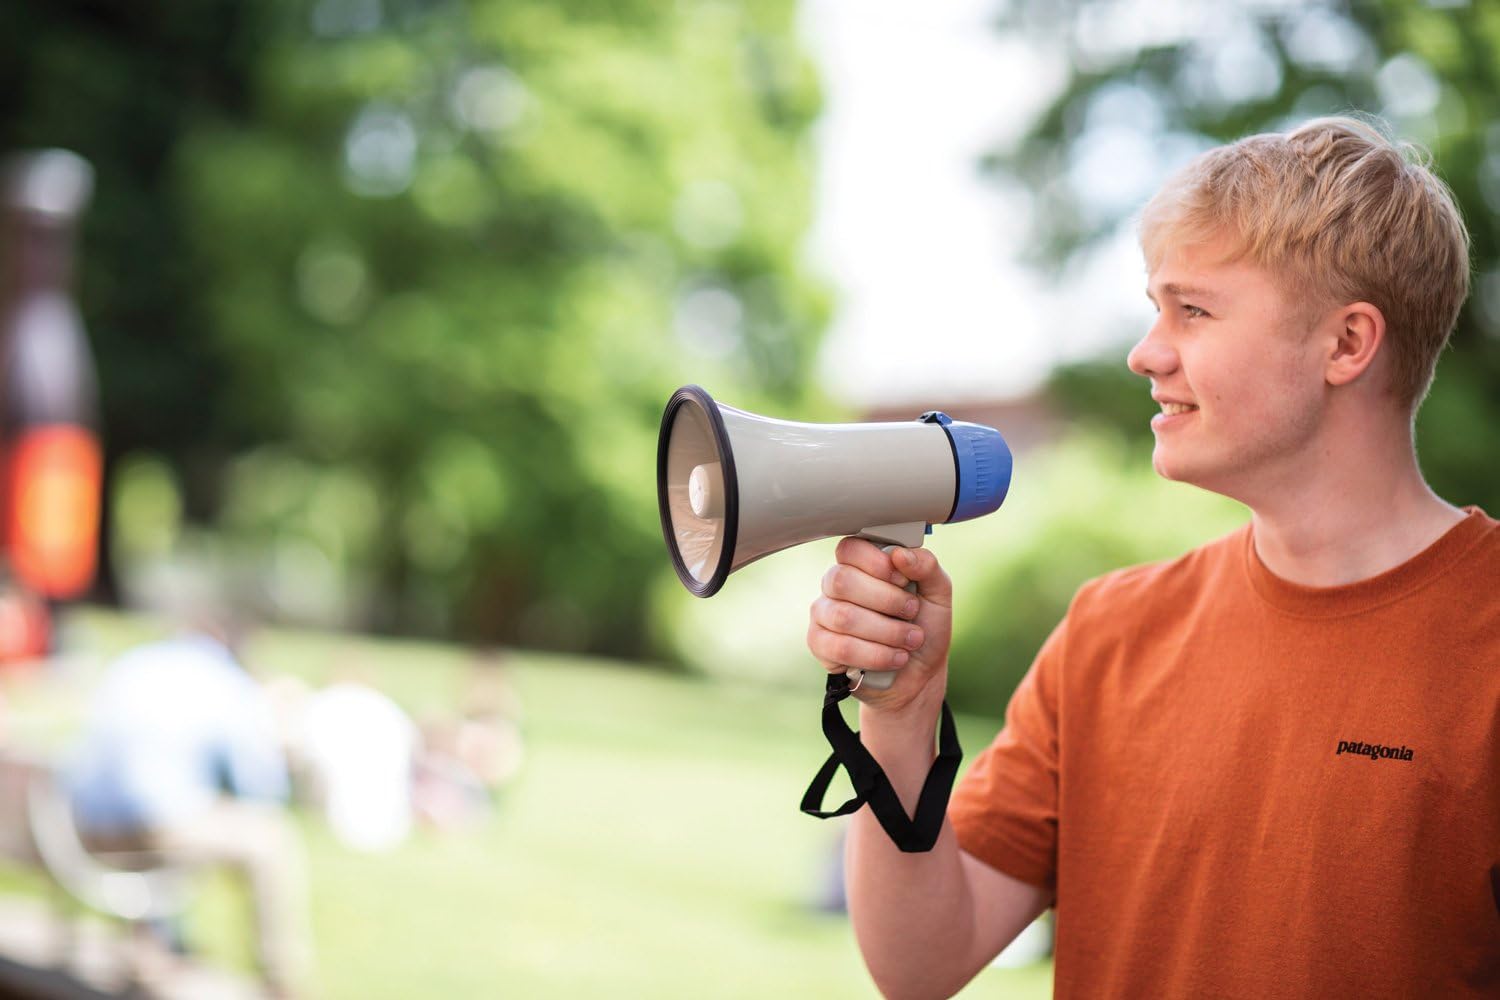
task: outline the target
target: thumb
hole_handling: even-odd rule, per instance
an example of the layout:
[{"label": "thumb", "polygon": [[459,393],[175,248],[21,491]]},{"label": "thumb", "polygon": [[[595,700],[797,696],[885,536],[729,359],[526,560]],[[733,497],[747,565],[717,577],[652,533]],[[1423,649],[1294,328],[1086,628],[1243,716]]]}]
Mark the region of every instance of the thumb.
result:
[{"label": "thumb", "polygon": [[891,555],[896,570],[917,583],[919,592],[923,598],[951,607],[952,591],[951,581],[934,554],[925,549],[896,548],[892,550]]}]

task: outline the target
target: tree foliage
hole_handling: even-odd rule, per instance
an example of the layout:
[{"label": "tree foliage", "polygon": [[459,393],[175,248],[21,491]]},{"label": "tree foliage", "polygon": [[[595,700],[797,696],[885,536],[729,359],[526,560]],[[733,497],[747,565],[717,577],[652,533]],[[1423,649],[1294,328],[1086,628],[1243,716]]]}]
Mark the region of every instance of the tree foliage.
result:
[{"label": "tree foliage", "polygon": [[825,311],[822,292],[799,272],[798,248],[810,214],[807,132],[819,99],[811,68],[793,40],[791,0],[739,4],[497,0],[311,0],[162,2],[125,8],[76,0],[8,14],[3,144],[65,144],[95,159],[103,181],[88,235],[84,303],[100,356],[111,455],[159,451],[202,499],[187,510],[293,583],[315,578],[359,599],[345,620],[376,627],[629,654],[644,650],[647,582],[668,571],[654,509],[654,435],[663,402],[677,383],[700,380],[733,402],[765,407],[806,405],[810,358]]},{"label": "tree foliage", "polygon": [[[1239,0],[1227,4],[1178,6],[1108,0],[1074,0],[1068,4],[1015,0],[1005,16],[1004,30],[1021,30],[1054,49],[1067,68],[1063,86],[1023,137],[991,158],[991,169],[1022,181],[1038,198],[1033,242],[1039,263],[1055,266],[1119,230],[1168,171],[1202,148],[1319,115],[1360,111],[1383,115],[1402,134],[1424,145],[1459,202],[1473,238],[1474,293],[1464,310],[1416,429],[1424,470],[1439,492],[1455,501],[1500,509],[1500,463],[1495,462],[1492,430],[1500,419],[1500,119],[1493,95],[1500,91],[1500,6],[1490,3],[1431,4],[1402,0],[1284,4]],[[1145,402],[1122,363],[1065,368],[1054,381],[1055,393],[1078,412],[1112,424],[1123,412],[1127,432],[1142,433]]]}]

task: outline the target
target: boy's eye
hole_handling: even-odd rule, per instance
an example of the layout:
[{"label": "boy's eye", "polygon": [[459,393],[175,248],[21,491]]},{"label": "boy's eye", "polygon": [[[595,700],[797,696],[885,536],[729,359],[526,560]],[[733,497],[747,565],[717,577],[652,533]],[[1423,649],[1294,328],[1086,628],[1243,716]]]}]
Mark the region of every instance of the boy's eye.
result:
[{"label": "boy's eye", "polygon": [[1194,305],[1188,304],[1184,304],[1182,308],[1189,318],[1196,318],[1208,315],[1206,311]]}]

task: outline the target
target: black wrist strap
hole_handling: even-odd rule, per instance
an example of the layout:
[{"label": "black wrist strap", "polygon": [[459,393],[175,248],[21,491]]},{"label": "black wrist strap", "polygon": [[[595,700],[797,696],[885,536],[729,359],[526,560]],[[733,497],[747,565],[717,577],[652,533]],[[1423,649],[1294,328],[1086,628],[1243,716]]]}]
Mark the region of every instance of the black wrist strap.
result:
[{"label": "black wrist strap", "polygon": [[[868,803],[882,827],[901,851],[911,853],[927,852],[933,848],[941,831],[951,790],[962,754],[953,717],[946,701],[942,705],[938,741],[938,755],[927,776],[913,817],[909,818],[883,770],[844,719],[838,704],[851,694],[846,674],[829,674],[822,716],[822,729],[833,751],[809,786],[801,803],[801,811],[821,819],[850,814]],[[845,767],[856,795],[834,811],[824,811],[819,807],[839,766]]]}]

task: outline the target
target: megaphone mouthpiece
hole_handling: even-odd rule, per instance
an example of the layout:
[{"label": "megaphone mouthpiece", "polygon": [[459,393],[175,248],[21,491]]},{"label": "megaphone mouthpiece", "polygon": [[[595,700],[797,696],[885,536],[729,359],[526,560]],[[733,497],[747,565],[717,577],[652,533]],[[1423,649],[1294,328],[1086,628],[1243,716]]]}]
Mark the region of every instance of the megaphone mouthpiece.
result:
[{"label": "megaphone mouthpiece", "polygon": [[970,519],[994,512],[1001,506],[1008,491],[1013,458],[999,431],[986,426],[965,422],[955,422],[947,414],[940,411],[929,411],[919,416],[918,421],[939,424],[948,435],[956,470],[956,479],[953,509],[943,523],[952,523]]}]

